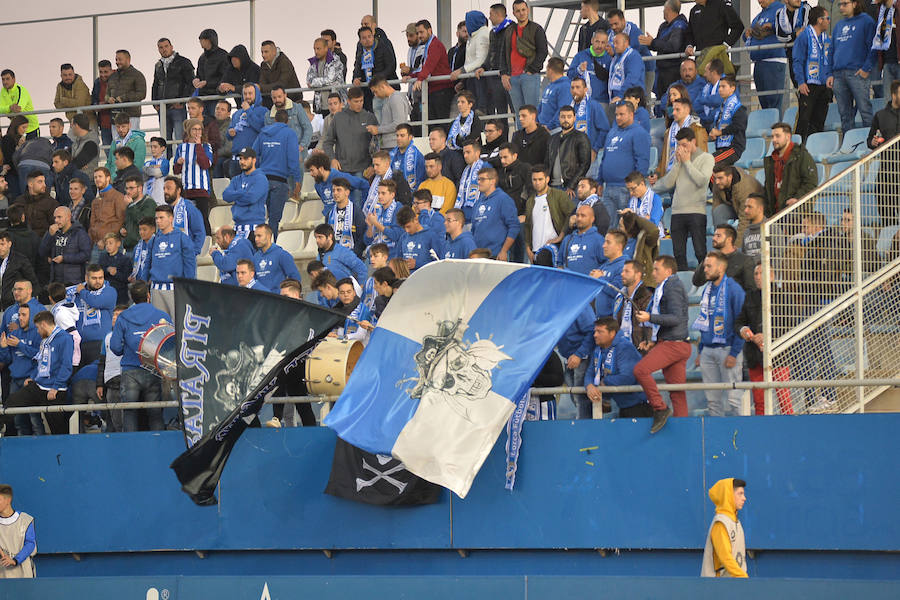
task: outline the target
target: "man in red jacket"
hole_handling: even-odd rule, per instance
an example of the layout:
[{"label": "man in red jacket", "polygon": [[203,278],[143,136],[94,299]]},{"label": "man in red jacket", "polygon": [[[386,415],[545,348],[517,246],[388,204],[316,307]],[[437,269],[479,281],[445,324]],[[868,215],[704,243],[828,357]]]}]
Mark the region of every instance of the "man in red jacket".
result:
[{"label": "man in red jacket", "polygon": [[[450,75],[450,68],[446,49],[443,44],[433,33],[431,23],[424,19],[416,22],[416,31],[419,43],[426,45],[424,61],[418,71],[411,72],[409,77],[417,79],[413,84],[413,91],[420,91],[423,80],[431,76]],[[449,118],[450,106],[453,95],[453,83],[449,79],[441,81],[428,81],[428,117],[433,120]]]}]

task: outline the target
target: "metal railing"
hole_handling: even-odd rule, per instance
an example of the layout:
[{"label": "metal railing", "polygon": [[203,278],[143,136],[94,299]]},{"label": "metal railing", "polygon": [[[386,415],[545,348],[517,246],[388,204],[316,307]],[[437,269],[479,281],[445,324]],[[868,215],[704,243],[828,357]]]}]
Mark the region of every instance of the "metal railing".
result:
[{"label": "metal railing", "polygon": [[822,379],[833,383],[777,395],[777,400],[768,392],[767,414],[816,412],[863,412],[865,404],[884,390],[877,385],[859,387],[854,390],[839,389],[833,382],[844,379],[891,378],[900,375],[900,365],[893,354],[900,345],[900,246],[896,216],[900,215],[900,135],[888,142],[763,223],[763,293],[765,381]]}]

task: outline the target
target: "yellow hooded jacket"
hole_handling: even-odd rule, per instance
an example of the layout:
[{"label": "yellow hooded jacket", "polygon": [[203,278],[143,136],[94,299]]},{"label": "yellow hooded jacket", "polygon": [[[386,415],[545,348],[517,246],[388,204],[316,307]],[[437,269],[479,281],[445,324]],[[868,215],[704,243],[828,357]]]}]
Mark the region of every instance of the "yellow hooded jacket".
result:
[{"label": "yellow hooded jacket", "polygon": [[[717,572],[723,567],[731,577],[748,577],[747,573],[734,558],[731,540],[725,525],[715,520],[708,534],[714,550],[713,565]],[[709,490],[709,498],[716,505],[716,514],[722,514],[738,524],[737,511],[734,504],[734,495],[733,478],[726,478],[716,482]]]}]

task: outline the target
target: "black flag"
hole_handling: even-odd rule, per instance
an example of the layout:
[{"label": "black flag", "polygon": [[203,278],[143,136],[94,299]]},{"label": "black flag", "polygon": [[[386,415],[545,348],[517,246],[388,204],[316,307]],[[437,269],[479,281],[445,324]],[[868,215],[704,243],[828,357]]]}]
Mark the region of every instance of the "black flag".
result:
[{"label": "black flag", "polygon": [[400,461],[390,456],[373,454],[362,450],[337,437],[331,474],[325,492],[341,498],[377,505],[408,505],[429,504],[437,502],[440,498],[442,487],[427,481],[409,472]]},{"label": "black flag", "polygon": [[253,420],[267,398],[273,394],[287,374],[302,366],[302,360],[330,330],[344,319],[344,315],[323,307],[265,292],[195,280],[177,279],[176,284],[176,314],[178,385],[184,423],[185,440],[190,449],[171,463],[184,490],[199,506],[216,504],[214,492],[231,450],[243,431]]}]

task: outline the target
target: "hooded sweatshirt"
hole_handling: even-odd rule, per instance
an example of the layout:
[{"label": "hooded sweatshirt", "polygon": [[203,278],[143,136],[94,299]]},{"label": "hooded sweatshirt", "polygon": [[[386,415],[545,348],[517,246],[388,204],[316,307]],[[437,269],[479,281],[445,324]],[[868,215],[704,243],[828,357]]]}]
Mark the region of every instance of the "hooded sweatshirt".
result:
[{"label": "hooded sweatshirt", "polygon": [[538,123],[544,125],[551,131],[559,127],[559,111],[560,107],[572,104],[571,87],[571,82],[568,77],[562,76],[548,85],[543,92],[539,106]]},{"label": "hooded sweatshirt", "polygon": [[70,149],[70,153],[72,157],[72,164],[84,173],[92,180],[92,170],[96,163],[99,153],[100,140],[96,129],[93,128],[84,135],[80,137],[73,135],[73,143]]},{"label": "hooded sweatshirt", "polygon": [[117,148],[124,145],[132,149],[134,153],[134,159],[133,163],[136,165],[143,165],[146,158],[146,152],[145,133],[142,131],[131,129],[125,139],[114,139],[112,147],[109,149],[105,166],[110,171],[111,177],[114,181],[117,171],[114,152]]},{"label": "hooded sweatshirt", "polygon": [[[230,84],[234,86],[235,90],[240,90],[243,84],[248,82],[253,83],[259,83],[260,69],[258,64],[252,61],[245,46],[241,44],[234,47],[228,55],[229,59],[228,67],[222,81]],[[232,61],[236,57],[240,63],[240,68],[235,68]]]},{"label": "hooded sweatshirt", "polygon": [[709,490],[709,497],[716,507],[716,514],[710,527],[704,552],[701,576],[708,577],[747,577],[744,536],[743,529],[737,517],[737,511],[734,504],[734,478],[726,478],[716,482]]},{"label": "hooded sweatshirt", "polygon": [[142,368],[140,358],[137,352],[142,338],[146,331],[154,325],[161,322],[172,323],[172,319],[164,312],[147,302],[133,305],[118,315],[110,340],[110,349],[116,354],[122,357],[121,362],[121,370],[124,371]]},{"label": "hooded sweatshirt", "polygon": [[231,209],[234,222],[238,225],[257,225],[265,222],[266,202],[268,194],[268,181],[263,171],[256,167],[251,174],[241,173],[231,178],[229,185],[223,192],[222,197],[225,202],[233,203]]},{"label": "hooded sweatshirt", "polygon": [[608,185],[625,187],[625,176],[634,171],[647,174],[649,167],[649,150],[651,145],[649,133],[635,121],[631,125],[621,129],[617,124],[612,126],[607,135],[604,150],[604,155],[598,180]]},{"label": "hooded sweatshirt", "polygon": [[302,173],[300,169],[299,141],[295,132],[285,123],[276,122],[262,128],[253,145],[255,151],[258,157],[258,168],[267,176],[273,176],[285,179],[292,175],[295,181],[302,180]]},{"label": "hooded sweatshirt", "polygon": [[230,128],[235,130],[235,135],[228,134],[228,139],[232,140],[232,147],[235,155],[244,148],[251,148],[261,130],[264,126],[267,109],[262,105],[262,96],[258,85],[254,85],[256,94],[252,105],[247,109],[240,108],[232,115]]},{"label": "hooded sweatshirt", "polygon": [[443,259],[468,259],[470,252],[478,247],[477,246],[472,235],[469,231],[463,231],[455,238],[451,239],[448,237],[444,247],[444,251]]},{"label": "hooded sweatshirt", "polygon": [[213,29],[206,29],[201,32],[200,37],[211,41],[211,48],[205,51],[198,59],[196,73],[197,78],[206,82],[205,86],[199,89],[199,96],[214,95],[218,94],[218,87],[230,65],[229,54],[218,45],[218,33]]}]

